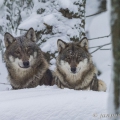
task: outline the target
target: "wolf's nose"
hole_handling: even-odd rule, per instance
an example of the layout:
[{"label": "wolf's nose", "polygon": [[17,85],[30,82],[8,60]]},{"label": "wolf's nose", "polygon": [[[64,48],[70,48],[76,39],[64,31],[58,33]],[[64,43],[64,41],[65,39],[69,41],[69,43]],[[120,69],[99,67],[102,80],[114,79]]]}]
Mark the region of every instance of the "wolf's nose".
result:
[{"label": "wolf's nose", "polygon": [[29,61],[25,61],[27,62],[23,62],[24,67],[27,68],[29,67]]},{"label": "wolf's nose", "polygon": [[74,73],[76,73],[76,68],[71,68],[71,71]]}]

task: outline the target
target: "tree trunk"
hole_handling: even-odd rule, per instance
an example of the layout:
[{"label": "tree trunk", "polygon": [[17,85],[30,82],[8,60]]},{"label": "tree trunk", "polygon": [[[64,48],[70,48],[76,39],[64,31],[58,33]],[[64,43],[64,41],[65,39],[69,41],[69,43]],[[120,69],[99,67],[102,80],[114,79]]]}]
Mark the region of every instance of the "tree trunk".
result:
[{"label": "tree trunk", "polygon": [[[111,29],[112,35],[113,55],[113,62],[114,60],[113,67],[113,71],[114,77],[113,75],[114,91],[114,103],[115,113],[118,114],[120,113],[120,97],[119,99],[120,93],[120,1],[118,0],[111,0],[111,11],[112,9],[111,14],[112,18],[111,19]],[[117,118],[115,119],[117,120]]]}]

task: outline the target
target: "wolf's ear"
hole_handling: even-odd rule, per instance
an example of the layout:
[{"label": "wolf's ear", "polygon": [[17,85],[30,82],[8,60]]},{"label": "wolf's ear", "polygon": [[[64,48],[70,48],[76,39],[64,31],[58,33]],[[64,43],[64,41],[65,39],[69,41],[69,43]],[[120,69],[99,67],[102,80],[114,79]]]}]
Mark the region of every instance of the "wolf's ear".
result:
[{"label": "wolf's ear", "polygon": [[5,46],[7,49],[11,43],[12,44],[15,40],[15,39],[10,33],[6,32],[4,36],[4,40]]},{"label": "wolf's ear", "polygon": [[81,47],[85,47],[88,51],[88,41],[86,37],[85,37],[79,42]]},{"label": "wolf's ear", "polygon": [[32,41],[32,42],[36,42],[36,34],[33,28],[31,28],[27,31],[26,36],[26,37]]},{"label": "wolf's ear", "polygon": [[58,50],[60,53],[61,51],[62,50],[66,47],[66,45],[68,44],[60,39],[59,38],[57,42]]}]

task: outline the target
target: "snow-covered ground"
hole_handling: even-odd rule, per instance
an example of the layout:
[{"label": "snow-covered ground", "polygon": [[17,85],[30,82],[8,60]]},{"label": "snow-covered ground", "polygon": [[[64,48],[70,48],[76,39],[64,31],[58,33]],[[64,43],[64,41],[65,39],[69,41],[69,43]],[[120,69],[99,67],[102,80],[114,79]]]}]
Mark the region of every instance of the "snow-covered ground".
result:
[{"label": "snow-covered ground", "polygon": [[[19,90],[10,90],[12,86],[8,85],[0,84],[0,120],[95,120],[102,119],[102,114],[108,114],[107,107],[108,98],[108,94],[110,87],[109,85],[111,80],[111,51],[109,50],[98,50],[98,51],[92,54],[94,62],[97,67],[102,73],[98,78],[104,81],[107,85],[107,92],[84,91],[71,90],[67,89],[60,89],[55,86],[50,87],[48,86],[40,86],[36,88]],[[88,38],[92,38],[109,35],[110,34],[109,21],[109,11],[96,16],[96,17],[90,20],[90,23],[86,25],[86,29],[89,33]],[[0,83],[8,83],[7,78],[7,71],[4,64],[0,58]],[[111,42],[110,41],[110,37],[106,38],[105,38],[94,40],[89,41],[89,47],[97,46]],[[56,41],[52,41],[52,39],[48,39],[53,42],[55,46],[49,44],[50,42],[44,46],[43,44],[42,49],[44,51],[46,50],[45,46],[49,47],[49,48],[52,52],[52,48],[50,48],[52,46],[56,49],[58,48],[55,44]],[[103,47],[104,48],[111,48],[111,45]],[[90,52],[94,51],[96,49],[90,49]],[[110,120],[110,118],[104,117],[104,120],[106,119]],[[37,16],[33,18],[37,21]],[[55,63],[55,59],[50,62]],[[64,39],[64,36],[59,36]],[[90,18],[85,18],[88,19]],[[25,21],[24,24],[25,26]]]},{"label": "snow-covered ground", "polygon": [[108,93],[104,92],[83,91],[81,91],[65,89],[64,90],[57,88],[57,86],[50,87],[44,86],[35,88],[32,89],[16,90],[0,92],[0,102],[0,120],[97,120],[101,118],[101,114],[109,113],[107,111],[107,103]]}]

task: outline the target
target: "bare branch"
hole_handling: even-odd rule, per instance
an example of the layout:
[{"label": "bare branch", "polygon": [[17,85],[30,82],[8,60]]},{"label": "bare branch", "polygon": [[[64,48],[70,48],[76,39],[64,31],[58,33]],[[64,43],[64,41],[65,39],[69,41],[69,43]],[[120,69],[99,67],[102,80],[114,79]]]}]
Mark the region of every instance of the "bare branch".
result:
[{"label": "bare branch", "polygon": [[[23,31],[28,31],[30,29],[17,29]],[[37,30],[34,32],[37,33]]]},{"label": "bare branch", "polygon": [[109,44],[105,44],[100,46],[90,47],[93,48],[99,47],[97,49],[92,52],[91,53],[91,54],[97,51],[103,47],[107,45],[110,45],[112,43],[107,43]]},{"label": "bare branch", "polygon": [[109,37],[111,36],[111,32],[110,34],[105,36],[95,38],[87,39],[89,40],[93,40],[102,38]]},{"label": "bare branch", "polygon": [[90,17],[91,17],[99,14],[103,12],[106,12],[108,10],[103,10],[105,11],[101,11],[90,15],[85,16],[87,17],[85,18]]},{"label": "bare branch", "polygon": [[107,49],[99,49],[102,50],[111,50],[111,48]]},{"label": "bare branch", "polygon": [[102,46],[98,48],[92,52],[91,53],[91,54],[97,51],[103,47],[104,46]]},{"label": "bare branch", "polygon": [[19,29],[17,30],[27,31],[29,30],[23,29]]},{"label": "bare branch", "polygon": [[9,85],[11,84],[5,83],[0,83],[1,84],[5,85]]},{"label": "bare branch", "polygon": [[101,47],[102,46],[103,47],[111,44],[112,43],[108,43],[106,44],[98,46],[90,47],[89,48],[89,49],[94,48]]}]

